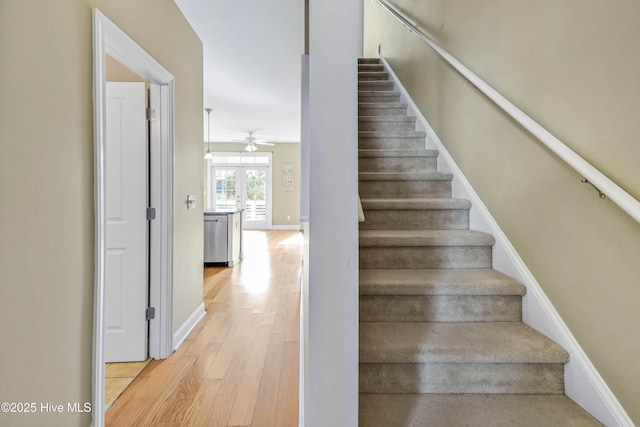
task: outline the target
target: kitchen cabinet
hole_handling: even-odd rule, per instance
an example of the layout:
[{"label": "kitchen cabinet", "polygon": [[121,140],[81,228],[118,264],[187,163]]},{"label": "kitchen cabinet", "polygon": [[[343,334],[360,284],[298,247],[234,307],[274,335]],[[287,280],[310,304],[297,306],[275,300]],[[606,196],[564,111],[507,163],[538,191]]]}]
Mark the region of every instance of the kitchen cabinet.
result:
[{"label": "kitchen cabinet", "polygon": [[226,211],[222,212],[214,211],[204,211],[204,264],[225,264],[232,267],[244,258],[243,247],[243,208],[235,211]]}]

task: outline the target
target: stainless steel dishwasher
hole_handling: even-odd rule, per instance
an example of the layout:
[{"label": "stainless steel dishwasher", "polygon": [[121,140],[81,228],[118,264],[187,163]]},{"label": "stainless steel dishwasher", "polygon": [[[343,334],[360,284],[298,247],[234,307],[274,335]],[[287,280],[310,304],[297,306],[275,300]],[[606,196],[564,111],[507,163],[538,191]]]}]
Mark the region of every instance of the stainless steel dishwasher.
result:
[{"label": "stainless steel dishwasher", "polygon": [[214,214],[205,212],[204,217],[204,263],[228,263],[228,216],[225,214]]}]

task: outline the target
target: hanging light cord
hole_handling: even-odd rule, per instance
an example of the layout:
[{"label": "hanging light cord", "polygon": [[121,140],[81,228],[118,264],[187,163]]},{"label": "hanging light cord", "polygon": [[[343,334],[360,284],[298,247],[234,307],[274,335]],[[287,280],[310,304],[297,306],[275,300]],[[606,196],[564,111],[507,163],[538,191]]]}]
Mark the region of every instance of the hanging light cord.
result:
[{"label": "hanging light cord", "polygon": [[204,108],[208,115],[207,118],[207,127],[208,131],[207,136],[207,151],[204,157],[205,160],[209,160],[213,159],[213,155],[210,151],[210,114],[212,110],[211,108]]}]

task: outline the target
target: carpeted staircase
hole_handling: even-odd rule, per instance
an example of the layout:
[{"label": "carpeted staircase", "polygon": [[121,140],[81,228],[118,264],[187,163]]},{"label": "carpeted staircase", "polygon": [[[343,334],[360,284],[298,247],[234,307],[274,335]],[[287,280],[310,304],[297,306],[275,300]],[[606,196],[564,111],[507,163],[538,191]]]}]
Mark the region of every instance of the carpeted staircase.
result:
[{"label": "carpeted staircase", "polygon": [[522,323],[521,301],[525,286],[491,268],[494,239],[491,235],[469,229],[470,201],[451,198],[452,175],[438,172],[436,166],[437,151],[425,149],[425,133],[415,131],[415,117],[407,117],[407,105],[400,103],[400,97],[379,59],[359,59],[359,190],[365,218],[360,227],[360,312],[359,427],[452,426],[591,426],[600,424],[564,394],[564,365],[568,360],[568,353],[554,342]]}]

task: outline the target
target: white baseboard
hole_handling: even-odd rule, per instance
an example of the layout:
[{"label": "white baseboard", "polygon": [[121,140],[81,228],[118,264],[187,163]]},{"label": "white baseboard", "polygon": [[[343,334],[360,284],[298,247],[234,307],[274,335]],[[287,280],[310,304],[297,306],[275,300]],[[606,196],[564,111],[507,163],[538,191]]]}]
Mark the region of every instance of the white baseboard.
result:
[{"label": "white baseboard", "polygon": [[300,224],[296,224],[294,225],[272,225],[271,229],[274,230],[301,230],[301,226]]},{"label": "white baseboard", "polygon": [[427,132],[426,146],[439,151],[438,164],[438,171],[453,173],[452,194],[454,198],[463,198],[471,201],[470,228],[492,234],[496,241],[493,251],[493,268],[520,280],[526,287],[527,292],[523,299],[523,322],[552,339],[565,348],[570,353],[570,361],[565,366],[565,381],[566,395],[576,402],[606,426],[634,427],[634,424],[613,393],[588,358],[530,271],[455,162],[429,123],[419,110],[385,59],[381,58],[401,95],[402,100],[408,104],[408,114],[417,116],[416,129]]},{"label": "white baseboard", "polygon": [[194,311],[183,323],[174,333],[173,340],[173,351],[177,350],[183,342],[188,336],[195,327],[206,314],[205,307],[204,303],[201,303]]}]

